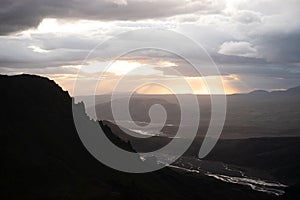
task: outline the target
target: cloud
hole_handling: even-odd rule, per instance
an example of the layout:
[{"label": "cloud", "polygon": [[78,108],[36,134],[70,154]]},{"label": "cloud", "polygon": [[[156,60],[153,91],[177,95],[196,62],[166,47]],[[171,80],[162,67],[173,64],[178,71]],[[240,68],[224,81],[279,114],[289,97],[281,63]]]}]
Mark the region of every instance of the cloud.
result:
[{"label": "cloud", "polygon": [[97,0],[85,1],[73,0],[1,0],[0,21],[0,35],[5,35],[14,32],[28,29],[29,28],[35,27],[45,18],[50,17],[54,18],[77,19],[86,19],[106,21],[117,20],[137,20],[159,18],[164,17],[168,17],[180,14],[197,12],[212,13],[220,12],[224,9],[225,3],[221,1],[201,0],[197,1],[157,0],[148,0],[144,1],[138,0],[113,0],[113,1]]},{"label": "cloud", "polygon": [[[111,2],[116,4],[119,5],[127,5],[128,4],[127,0],[111,0]],[[106,1],[110,2],[108,0]]]},{"label": "cloud", "polygon": [[233,17],[233,18],[239,22],[244,24],[257,23],[261,23],[262,19],[261,20],[262,14],[257,12],[246,10],[241,10],[237,12]]},{"label": "cloud", "polygon": [[39,42],[31,39],[25,38],[10,38],[4,37],[0,39],[0,67],[9,68],[20,68],[18,69],[27,68],[37,68],[54,67],[58,67],[64,65],[74,65],[82,62],[83,58],[87,55],[88,51],[84,50],[72,49],[67,50],[63,49],[56,49],[55,51],[44,49]]},{"label": "cloud", "polygon": [[106,37],[104,35],[103,38],[96,37],[90,38],[92,37],[87,37],[83,35],[75,34],[67,34],[59,35],[51,33],[46,33],[44,34],[35,34],[31,35],[32,38],[39,43],[42,48],[46,50],[52,50],[63,49],[68,50],[66,49],[73,50],[88,50],[88,51],[92,49],[98,44]]},{"label": "cloud", "polygon": [[237,56],[254,58],[258,58],[259,56],[257,51],[249,42],[241,41],[236,42],[234,41],[229,41],[231,42],[226,42],[221,45],[219,50],[218,53],[225,55],[230,55]]},{"label": "cloud", "polygon": [[[73,0],[1,0],[0,15],[0,35],[5,35],[0,37],[0,73],[7,73],[30,72],[40,74],[44,72],[48,74],[65,77],[64,73],[71,73],[68,69],[61,66],[79,65],[93,47],[109,38],[113,38],[120,33],[143,28],[164,29],[173,30],[186,35],[202,45],[208,52],[219,67],[222,74],[235,74],[252,86],[258,88],[271,88],[273,83],[275,88],[285,88],[291,86],[299,85],[300,69],[300,20],[295,20],[300,17],[299,0],[262,0],[258,1],[252,0],[221,1],[215,0],[189,0],[185,1],[171,0],[162,1],[156,0],[93,0],[89,1]],[[130,60],[143,63],[147,63],[161,74],[168,75],[176,75],[176,71],[183,75],[193,77],[198,75],[194,69],[174,55],[148,51],[124,56],[122,60]],[[136,45],[143,39],[133,35],[118,45],[108,45],[99,50],[107,52],[102,62],[107,62],[115,52],[118,52],[121,48],[125,49],[128,44]],[[170,39],[170,44],[180,50],[184,49],[188,51],[186,55],[193,55],[193,50],[188,48],[184,42]],[[167,61],[176,65],[173,66],[157,66],[156,64],[163,61]],[[144,37],[151,41],[151,35],[145,33]],[[93,62],[98,58],[91,56],[89,61]],[[192,57],[200,62],[203,58],[197,57]]]}]

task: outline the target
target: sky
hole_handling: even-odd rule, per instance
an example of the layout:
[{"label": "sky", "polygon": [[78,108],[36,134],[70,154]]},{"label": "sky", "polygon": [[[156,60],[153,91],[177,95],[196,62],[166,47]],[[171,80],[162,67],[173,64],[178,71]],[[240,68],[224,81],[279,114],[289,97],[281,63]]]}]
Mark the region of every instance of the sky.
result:
[{"label": "sky", "polygon": [[[96,94],[104,94],[112,91],[121,92],[129,92],[130,84],[141,85],[135,90],[139,93],[168,93],[168,90],[160,85],[143,85],[146,81],[154,82],[159,79],[162,85],[169,84],[181,93],[188,93],[182,85],[182,78],[190,85],[194,93],[201,94],[209,93],[202,77],[198,75],[190,64],[175,53],[154,49],[130,52],[116,59],[111,58],[101,59],[88,55],[98,45],[129,31],[144,29],[157,29],[168,30],[182,34],[200,44],[205,49],[220,71],[220,76],[212,75],[207,77],[212,83],[215,78],[222,78],[226,94],[249,92],[256,89],[275,90],[281,90],[300,85],[300,0],[163,0],[92,0],[88,1],[76,0],[1,0],[0,15],[0,74],[19,74],[24,73],[35,74],[48,77],[54,80],[62,87],[73,95],[73,88],[78,76],[78,72],[86,79],[101,79],[101,87],[97,87]],[[130,37],[123,44],[139,42],[140,38]],[[78,94],[83,95],[89,95],[86,89],[90,85],[84,85]],[[180,40],[173,42],[174,47],[180,47],[186,44]],[[101,51],[111,52],[116,50],[107,45]],[[128,77],[121,85],[118,81],[124,76]]]}]

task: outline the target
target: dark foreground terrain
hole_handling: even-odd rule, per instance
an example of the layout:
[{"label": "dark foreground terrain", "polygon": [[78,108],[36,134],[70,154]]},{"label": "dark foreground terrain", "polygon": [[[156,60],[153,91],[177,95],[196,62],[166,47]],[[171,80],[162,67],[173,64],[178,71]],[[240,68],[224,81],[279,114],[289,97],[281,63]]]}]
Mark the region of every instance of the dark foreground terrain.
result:
[{"label": "dark foreground terrain", "polygon": [[[284,200],[289,196],[299,196],[300,171],[298,170],[300,167],[300,137],[266,137],[264,138],[232,139],[220,139],[212,151],[203,160],[199,160],[197,156],[203,140],[203,138],[196,138],[190,147],[181,158],[174,163],[175,166],[189,170],[202,172],[202,174],[211,175],[218,179],[222,179],[222,175],[227,176],[225,182],[232,182],[243,185],[247,185],[253,188],[258,186],[257,190],[264,190],[267,183],[255,184],[261,181],[286,185],[277,191],[267,190],[262,192],[280,194],[284,190]],[[105,124],[111,127],[114,133],[124,140],[130,141],[133,148],[141,152],[145,152],[152,151],[167,144],[171,139],[164,136],[156,136],[146,139],[148,140],[137,139],[127,135],[114,124],[106,121]],[[171,156],[175,152],[164,152],[166,157]],[[173,138],[179,142],[186,139],[178,138]],[[246,181],[242,178],[250,179]],[[162,156],[162,161],[165,159]]]},{"label": "dark foreground terrain", "polygon": [[[101,164],[90,155],[82,144],[76,131],[72,117],[73,99],[56,84],[48,79],[29,75],[20,75],[18,76],[0,76],[1,105],[0,120],[1,120],[0,145],[1,164],[0,169],[0,199],[209,199],[290,199],[296,199],[299,183],[296,178],[284,195],[278,196],[252,190],[250,187],[227,183],[199,173],[188,172],[184,170],[168,168],[155,172],[143,174],[129,174],[116,171]],[[134,151],[133,147],[128,143],[122,140],[106,125],[99,122],[108,137],[122,148]],[[238,159],[234,160],[214,151],[209,159],[235,163],[244,161]],[[265,156],[263,152],[251,152],[253,156],[253,165],[255,165],[255,157],[260,155],[268,157],[269,152]],[[229,152],[235,153],[234,142],[229,147]],[[286,162],[294,166],[292,156]],[[77,109],[84,109],[83,104],[76,104]],[[283,152],[282,156],[292,154],[296,152]],[[220,145],[221,151],[227,145]],[[288,149],[287,151],[298,151],[298,149]],[[186,156],[193,156],[193,149],[190,154]],[[300,168],[296,166],[295,170]]]}]

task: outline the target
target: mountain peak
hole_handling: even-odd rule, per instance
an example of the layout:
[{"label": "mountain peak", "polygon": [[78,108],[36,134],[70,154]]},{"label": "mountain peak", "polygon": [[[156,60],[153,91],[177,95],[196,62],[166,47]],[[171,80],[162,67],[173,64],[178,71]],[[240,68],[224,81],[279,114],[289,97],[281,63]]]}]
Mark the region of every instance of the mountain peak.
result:
[{"label": "mountain peak", "polygon": [[287,90],[288,93],[293,94],[300,94],[300,86],[296,86],[298,87],[294,87]]},{"label": "mountain peak", "polygon": [[262,95],[269,94],[269,92],[264,90],[255,90],[247,94],[258,95]]}]

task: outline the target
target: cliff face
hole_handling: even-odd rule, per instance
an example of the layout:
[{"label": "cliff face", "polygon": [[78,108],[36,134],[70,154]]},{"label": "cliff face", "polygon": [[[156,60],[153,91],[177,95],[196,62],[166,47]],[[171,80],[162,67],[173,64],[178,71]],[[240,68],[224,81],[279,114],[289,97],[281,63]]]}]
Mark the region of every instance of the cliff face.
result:
[{"label": "cliff face", "polygon": [[[143,174],[130,174],[118,172],[103,165],[92,157],[81,143],[75,128],[72,116],[72,98],[56,84],[48,79],[29,75],[20,75],[16,76],[0,76],[1,107],[0,118],[0,154],[1,158],[0,173],[0,199],[7,199],[137,199],[231,199],[237,197],[248,199],[266,199],[270,197],[260,193],[254,192],[247,188],[226,184],[201,175],[183,174],[168,169],[164,169],[158,172]],[[108,126],[100,123],[104,131],[114,143],[125,149],[134,151],[129,144],[123,141],[113,134]],[[83,105],[79,104],[77,109],[83,109]]]}]

